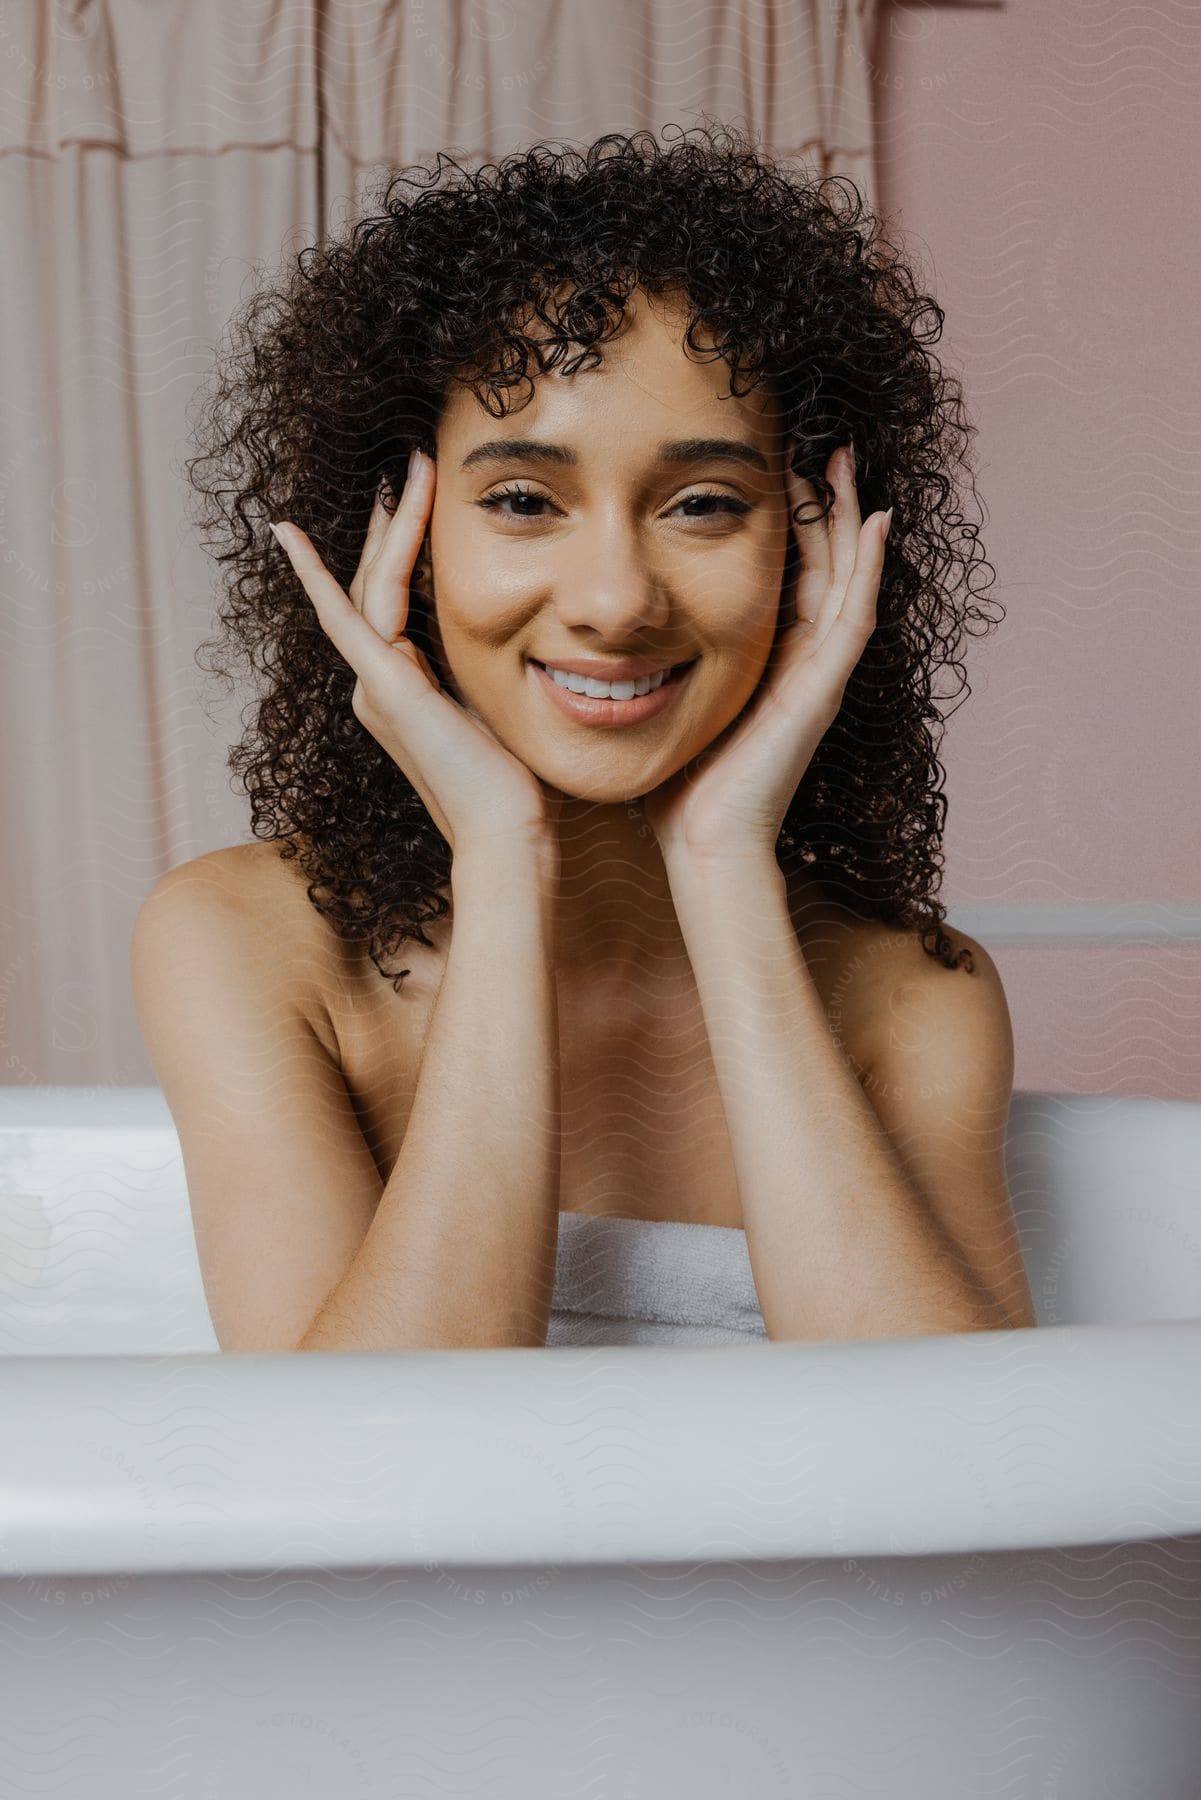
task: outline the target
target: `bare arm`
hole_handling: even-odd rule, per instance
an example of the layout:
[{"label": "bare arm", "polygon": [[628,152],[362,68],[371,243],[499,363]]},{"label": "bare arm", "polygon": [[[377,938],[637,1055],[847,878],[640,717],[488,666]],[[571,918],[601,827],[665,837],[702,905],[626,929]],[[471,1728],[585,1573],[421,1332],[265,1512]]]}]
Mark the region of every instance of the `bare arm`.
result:
[{"label": "bare arm", "polygon": [[556,1002],[551,957],[549,886],[526,861],[502,865],[492,858],[456,857],[452,869],[453,927],[447,962],[422,1059],[419,1080],[401,1151],[360,1251],[297,1345],[303,1351],[544,1345],[554,1284],[559,1181],[559,1068]]},{"label": "bare arm", "polygon": [[544,1343],[553,1283],[558,1197],[558,1047],[546,896],[554,890],[537,858],[506,858],[493,848],[486,862],[466,853],[454,859],[452,941],[400,1156],[385,1186],[363,1136],[334,1049],[321,1040],[300,999],[313,967],[313,939],[265,928],[263,909],[249,907],[223,852],[195,859],[159,880],[138,911],[131,956],[134,993],[145,1040],[179,1135],[204,1289],[219,1343],[227,1352],[311,1349],[379,1350]]}]

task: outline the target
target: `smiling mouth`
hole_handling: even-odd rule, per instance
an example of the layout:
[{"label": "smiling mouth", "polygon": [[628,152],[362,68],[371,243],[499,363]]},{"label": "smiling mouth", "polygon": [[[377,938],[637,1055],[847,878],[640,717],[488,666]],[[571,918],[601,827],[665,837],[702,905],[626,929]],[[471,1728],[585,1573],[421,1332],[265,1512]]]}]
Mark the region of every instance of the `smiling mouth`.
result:
[{"label": "smiling mouth", "polygon": [[[698,656],[669,667],[657,687],[665,687],[677,681],[698,661]],[[551,666],[533,658],[528,659],[538,668],[549,674]],[[569,688],[565,683],[555,683],[569,692],[579,692]],[[626,681],[635,679],[627,676]],[[652,688],[651,693],[658,690]],[[612,678],[617,680],[622,678]]]},{"label": "smiling mouth", "polygon": [[655,688],[623,698],[615,696],[581,693],[554,679],[547,665],[533,658],[528,659],[537,687],[555,711],[585,728],[636,727],[667,715],[676,706],[676,693],[685,691],[692,672],[701,659],[696,657],[672,667]]}]

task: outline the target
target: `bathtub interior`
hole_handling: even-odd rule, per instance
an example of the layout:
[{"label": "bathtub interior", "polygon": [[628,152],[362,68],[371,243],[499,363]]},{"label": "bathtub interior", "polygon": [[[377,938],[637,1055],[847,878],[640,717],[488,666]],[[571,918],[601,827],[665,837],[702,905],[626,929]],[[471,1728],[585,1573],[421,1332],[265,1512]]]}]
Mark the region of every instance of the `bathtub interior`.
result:
[{"label": "bathtub interior", "polygon": [[[179,1141],[164,1097],[158,1088],[0,1088],[0,1354],[182,1354],[217,1350],[197,1258]],[[1018,1092],[1012,1100],[1006,1163],[1015,1215],[1040,1325],[1105,1324],[1201,1317],[1201,1102]]]}]

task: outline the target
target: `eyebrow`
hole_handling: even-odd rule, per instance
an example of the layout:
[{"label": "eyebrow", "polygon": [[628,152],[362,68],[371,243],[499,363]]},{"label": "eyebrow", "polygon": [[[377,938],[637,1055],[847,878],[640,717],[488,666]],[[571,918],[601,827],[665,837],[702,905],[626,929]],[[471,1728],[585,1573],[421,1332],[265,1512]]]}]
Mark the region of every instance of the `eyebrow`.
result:
[{"label": "eyebrow", "polygon": [[[769,461],[755,446],[741,440],[717,437],[699,437],[665,442],[659,446],[656,462],[661,466],[672,467],[703,461],[722,460],[741,463],[769,473]],[[464,459],[460,468],[461,473],[482,464],[513,460],[548,463],[563,467],[576,467],[579,463],[578,454],[568,446],[537,439],[512,437],[488,440],[477,445]]]}]

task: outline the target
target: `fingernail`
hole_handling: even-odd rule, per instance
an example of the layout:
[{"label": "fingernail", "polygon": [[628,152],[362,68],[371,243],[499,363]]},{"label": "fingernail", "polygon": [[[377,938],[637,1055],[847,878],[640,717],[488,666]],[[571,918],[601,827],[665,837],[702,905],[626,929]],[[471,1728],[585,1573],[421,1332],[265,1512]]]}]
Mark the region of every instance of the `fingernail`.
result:
[{"label": "fingernail", "polygon": [[416,459],[418,455],[418,449],[414,446],[410,451],[406,468],[406,482],[411,476],[416,465]]},{"label": "fingernail", "polygon": [[890,507],[884,515],[883,538],[886,539],[889,531],[894,508]]},{"label": "fingernail", "polygon": [[268,521],[268,528],[273,534],[282,546],[283,542],[275,523]]}]

